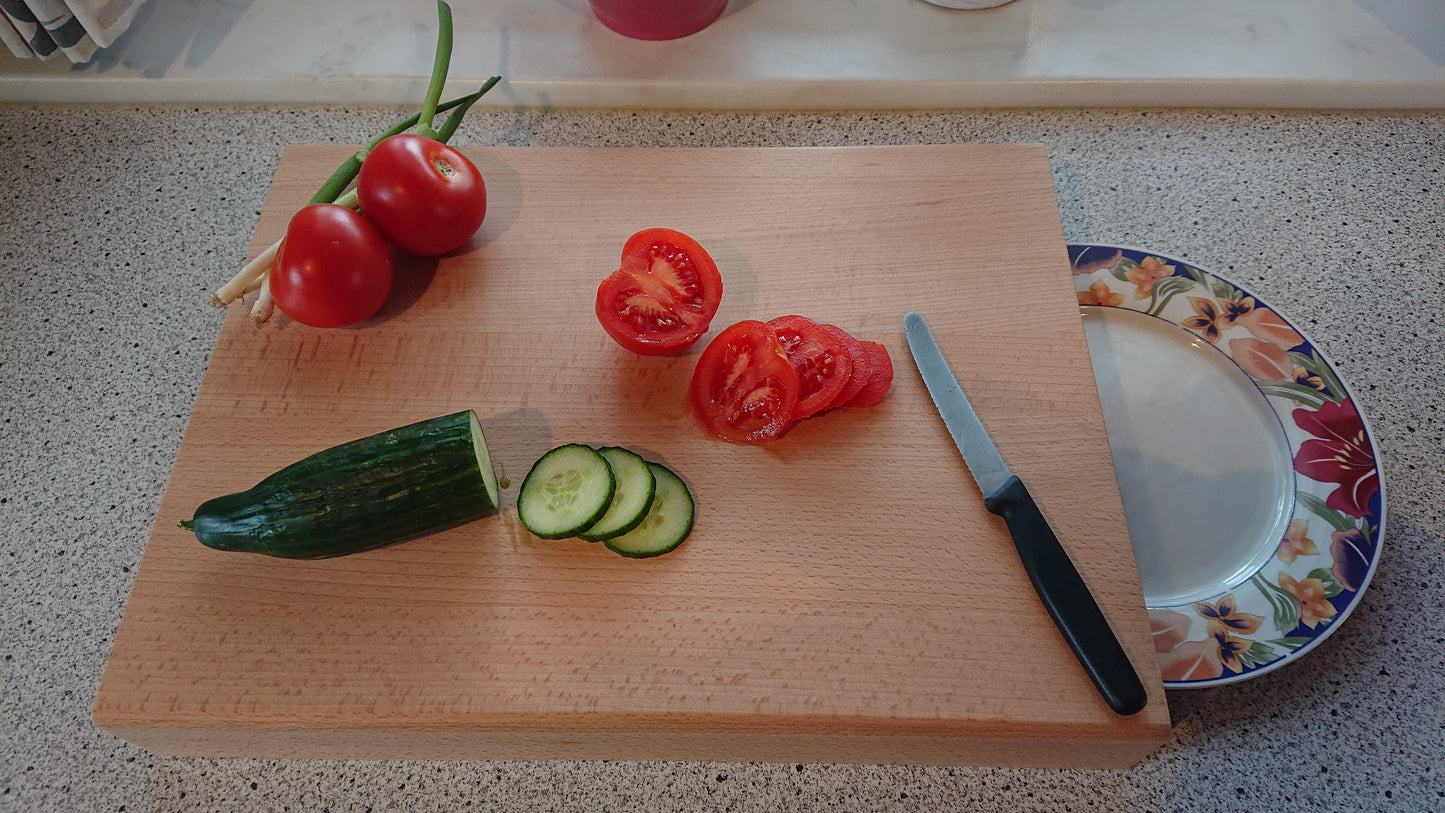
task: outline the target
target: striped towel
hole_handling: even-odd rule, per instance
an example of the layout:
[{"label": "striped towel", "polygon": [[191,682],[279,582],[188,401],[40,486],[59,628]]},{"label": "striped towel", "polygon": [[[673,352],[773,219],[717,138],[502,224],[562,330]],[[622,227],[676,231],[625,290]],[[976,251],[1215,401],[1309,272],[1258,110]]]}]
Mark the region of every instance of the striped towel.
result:
[{"label": "striped towel", "polygon": [[98,49],[108,46],[127,29],[144,0],[0,0],[0,38],[15,57],[49,59],[61,53],[73,63],[88,62]]}]

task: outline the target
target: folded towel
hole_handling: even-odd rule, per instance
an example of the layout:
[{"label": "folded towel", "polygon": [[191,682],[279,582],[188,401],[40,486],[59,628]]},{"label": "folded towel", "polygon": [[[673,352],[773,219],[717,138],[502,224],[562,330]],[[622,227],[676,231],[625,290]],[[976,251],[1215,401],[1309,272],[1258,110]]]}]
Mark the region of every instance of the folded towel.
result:
[{"label": "folded towel", "polygon": [[62,54],[75,63],[87,63],[99,48],[108,46],[129,27],[137,10],[146,0],[0,0],[0,37],[14,56],[22,58],[34,56],[44,60]]}]

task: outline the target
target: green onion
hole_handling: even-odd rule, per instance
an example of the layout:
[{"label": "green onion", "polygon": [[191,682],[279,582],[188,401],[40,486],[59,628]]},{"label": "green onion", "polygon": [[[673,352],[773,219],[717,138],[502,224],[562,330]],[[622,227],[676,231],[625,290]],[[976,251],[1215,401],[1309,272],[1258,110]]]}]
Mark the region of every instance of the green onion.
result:
[{"label": "green onion", "polygon": [[[449,116],[437,136],[437,140],[444,143],[448,142],[460,124],[465,114],[472,104],[487,92],[500,81],[501,76],[494,76],[485,82],[478,92],[457,100],[461,102]],[[438,108],[439,111],[446,108]]]},{"label": "green onion", "polygon": [[423,104],[419,120],[414,130],[418,134],[434,139],[438,136],[432,128],[432,124],[448,71],[453,44],[453,26],[450,6],[443,0],[437,0],[439,21],[437,45],[435,51],[433,68],[427,92]]}]

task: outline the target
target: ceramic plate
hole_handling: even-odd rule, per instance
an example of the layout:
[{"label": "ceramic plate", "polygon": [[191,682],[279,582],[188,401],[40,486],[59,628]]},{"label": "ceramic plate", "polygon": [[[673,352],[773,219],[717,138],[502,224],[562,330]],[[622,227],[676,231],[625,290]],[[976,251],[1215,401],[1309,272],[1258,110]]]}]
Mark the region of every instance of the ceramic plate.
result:
[{"label": "ceramic plate", "polygon": [[1069,245],[1069,254],[1127,518],[1166,689],[1228,684],[1273,670],[1302,656],[1338,626],[1358,602],[1377,565],[1385,515],[1384,494],[1372,435],[1348,390],[1315,345],[1281,314],[1227,279],[1156,253],[1111,246]]}]

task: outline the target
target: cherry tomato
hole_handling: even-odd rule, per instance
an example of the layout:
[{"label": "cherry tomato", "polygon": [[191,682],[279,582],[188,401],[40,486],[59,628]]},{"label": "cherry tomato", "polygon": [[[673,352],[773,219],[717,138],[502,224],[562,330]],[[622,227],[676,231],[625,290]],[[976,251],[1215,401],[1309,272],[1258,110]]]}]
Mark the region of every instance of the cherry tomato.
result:
[{"label": "cherry tomato", "polygon": [[387,299],[393,279],[393,264],[390,250],[376,228],[354,211],[340,205],[326,203],[306,206],[293,216],[270,272],[269,285],[277,307],[291,319],[313,327],[330,328],[352,325],[373,315]]},{"label": "cherry tomato", "polygon": [[777,437],[790,422],[799,399],[800,381],[774,330],[760,320],[745,320],[726,328],[703,351],[695,368],[689,391],[690,399],[701,422],[710,433],[725,440],[740,443],[758,443]]},{"label": "cherry tomato", "polygon": [[853,369],[852,356],[838,330],[829,330],[805,316],[789,315],[770,320],[767,324],[775,330],[791,364],[799,374],[801,388],[799,401],[792,416],[796,420],[808,417],[833,405],[842,391],[851,381]]},{"label": "cherry tomato", "polygon": [[389,137],[372,148],[364,160],[357,179],[357,192],[361,210],[389,243],[412,255],[433,256],[449,252],[463,246],[481,226],[486,210],[486,191],[481,173],[465,155],[444,143],[415,134],[406,133]]},{"label": "cherry tomato", "polygon": [[631,235],[623,248],[620,268],[603,280],[598,289],[595,305],[596,316],[604,329],[621,347],[642,355],[663,355],[678,352],[690,346],[707,331],[721,301],[723,284],[715,263],[705,250],[691,237],[672,229],[648,228]]},{"label": "cherry tomato", "polygon": [[871,371],[867,380],[857,394],[839,405],[853,407],[863,407],[875,405],[885,397],[890,389],[894,374],[891,358],[885,346],[876,342],[862,340],[861,344],[870,357]]}]

